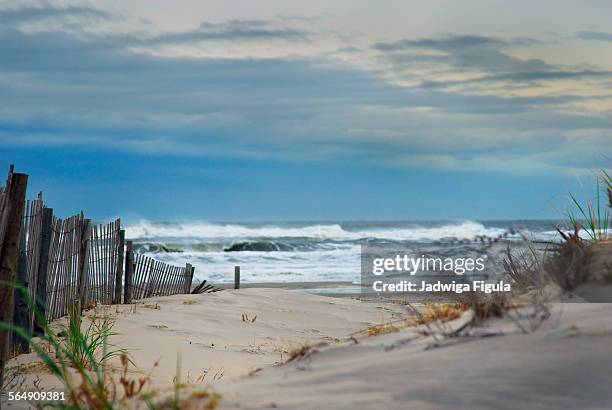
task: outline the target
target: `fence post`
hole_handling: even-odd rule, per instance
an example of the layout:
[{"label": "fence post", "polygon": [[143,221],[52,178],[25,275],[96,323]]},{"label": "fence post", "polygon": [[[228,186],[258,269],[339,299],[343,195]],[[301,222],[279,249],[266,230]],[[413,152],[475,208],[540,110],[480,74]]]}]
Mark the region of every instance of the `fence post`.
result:
[{"label": "fence post", "polygon": [[191,289],[191,283],[193,275],[193,268],[191,264],[187,262],[185,269],[185,282],[183,292],[185,294],[189,294]]},{"label": "fence post", "polygon": [[188,288],[188,292],[186,293],[191,293],[193,280],[194,276],[195,268],[193,265],[191,268],[191,272],[189,278]]},{"label": "fence post", "polygon": [[119,232],[118,255],[116,271],[115,290],[113,304],[120,304],[121,300],[123,280],[124,266],[124,256],[125,248],[124,250],[125,238],[125,230],[121,229]]},{"label": "fence post", "polygon": [[91,233],[91,223],[90,219],[83,219],[83,224],[81,230],[80,246],[78,260],[79,273],[78,286],[80,305],[81,309],[88,307],[88,278],[89,256],[89,245]]},{"label": "fence post", "polygon": [[235,272],[234,278],[235,276],[234,283],[234,289],[240,289],[240,266],[235,266],[235,267],[234,274]]},{"label": "fence post", "polygon": [[[28,282],[28,268],[26,248],[26,234],[22,226],[20,244],[20,250],[16,278],[15,282],[17,286],[14,290],[14,303],[13,324],[22,329],[31,336],[32,332],[29,310],[28,297],[27,289],[32,288]],[[19,336],[16,332],[12,332],[11,337],[11,350],[14,355],[22,353],[29,353],[29,344],[27,340]]]},{"label": "fence post", "polygon": [[[37,274],[36,297],[36,310],[34,316],[34,328],[35,334],[42,334],[44,320],[46,319],[48,306],[47,299],[47,273],[49,262],[49,254],[52,236],[53,208],[43,208],[40,244],[39,264]],[[43,319],[43,323],[38,322]]]},{"label": "fence post", "polygon": [[[15,278],[20,249],[21,232],[25,206],[25,198],[28,178],[27,174],[11,173],[7,187],[5,208],[3,213],[0,217],[0,224],[5,225],[5,232],[0,251],[0,302],[0,322],[11,323],[13,318],[14,289]],[[9,331],[0,329],[0,387],[3,383],[4,368],[8,353]]]},{"label": "fence post", "polygon": [[131,303],[132,299],[132,283],[134,271],[134,262],[133,245],[132,241],[126,241],[125,267],[125,274],[124,297],[124,303],[127,304]]}]

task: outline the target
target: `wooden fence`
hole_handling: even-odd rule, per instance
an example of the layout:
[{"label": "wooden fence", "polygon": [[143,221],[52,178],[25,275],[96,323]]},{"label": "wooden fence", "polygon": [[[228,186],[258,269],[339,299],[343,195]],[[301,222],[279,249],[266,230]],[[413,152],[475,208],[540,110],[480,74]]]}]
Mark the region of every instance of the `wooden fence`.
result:
[{"label": "wooden fence", "polygon": [[121,221],[118,219],[106,225],[94,225],[91,231],[89,247],[89,270],[88,274],[89,280],[88,292],[89,300],[104,304],[119,303],[121,299],[116,297],[118,292],[117,287],[121,287],[121,281],[116,278],[121,278],[123,270],[124,248],[123,240],[124,236],[124,231],[120,229]]},{"label": "wooden fence", "polygon": [[55,217],[53,218],[51,230],[51,241],[48,256],[48,267],[46,272],[41,272],[42,275],[46,275],[46,288],[45,302],[46,308],[44,313],[47,321],[64,316],[68,313],[69,306],[76,301],[85,302],[85,289],[88,264],[83,262],[87,259],[86,249],[89,232],[89,222],[80,214],[63,220]]},{"label": "wooden fence", "polygon": [[[43,297],[44,314],[48,321],[67,315],[69,306],[75,301],[80,301],[82,308],[98,304],[129,303],[136,300],[152,296],[163,296],[190,292],[194,268],[189,264],[183,267],[173,266],[139,254],[134,254],[131,244],[126,248],[125,243],[125,232],[121,227],[120,218],[108,224],[92,225],[82,214],[73,216],[64,220],[54,217],[51,226],[51,236],[47,259],[47,268],[38,274],[46,275],[45,290],[37,293]],[[126,271],[125,281],[123,275]]]},{"label": "wooden fence", "polygon": [[[82,213],[65,219],[60,219],[53,215],[53,209],[44,206],[42,193],[33,201],[25,201],[27,175],[17,174],[16,181],[20,186],[11,188],[13,173],[11,168],[6,188],[0,187],[0,249],[1,253],[0,300],[0,322],[11,322],[31,332],[42,330],[42,323],[36,323],[34,310],[30,301],[35,301],[36,310],[48,321],[67,315],[70,306],[77,302],[84,308],[97,304],[128,303],[142,298],[190,292],[195,269],[189,264],[183,267],[173,266],[133,252],[131,242],[125,242],[125,231],[121,229],[120,218],[108,224],[93,225]],[[28,350],[27,343],[14,334],[11,343],[15,352]],[[3,346],[4,334],[0,331],[0,350]],[[18,284],[16,290],[12,283]]]},{"label": "wooden fence", "polygon": [[133,273],[131,283],[126,283],[131,289],[130,295],[135,299],[140,299],[155,296],[163,296],[182,293],[189,293],[191,289],[191,285],[193,277],[194,269],[189,263],[184,267],[173,266],[163,262],[157,261],[143,254],[136,254],[134,258]]},{"label": "wooden fence", "polygon": [[[43,206],[42,193],[39,193],[36,200],[26,201],[20,240],[20,252],[15,281],[19,288],[23,288],[24,292],[16,291],[14,295],[15,307],[14,320],[14,324],[19,327],[27,329],[32,329],[34,324],[34,315],[30,313],[30,301],[36,300],[37,281],[40,258]],[[26,341],[18,339],[15,335],[14,340],[16,350],[21,350],[25,351],[28,347]]]}]

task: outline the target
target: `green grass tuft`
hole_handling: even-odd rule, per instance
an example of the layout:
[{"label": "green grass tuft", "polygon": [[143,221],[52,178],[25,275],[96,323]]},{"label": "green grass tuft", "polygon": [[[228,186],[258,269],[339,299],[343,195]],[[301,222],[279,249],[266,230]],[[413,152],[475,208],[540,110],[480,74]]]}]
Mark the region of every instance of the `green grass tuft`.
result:
[{"label": "green grass tuft", "polygon": [[[611,216],[608,207],[612,206],[612,179],[606,170],[602,170],[596,179],[596,184],[595,199],[586,193],[584,203],[578,200],[573,194],[569,194],[572,203],[575,209],[567,211],[567,216],[570,224],[576,231],[580,228],[584,229],[592,242],[610,239],[610,235],[609,231],[611,224]],[[611,203],[607,206],[602,203],[602,191],[606,191],[608,199]]]}]

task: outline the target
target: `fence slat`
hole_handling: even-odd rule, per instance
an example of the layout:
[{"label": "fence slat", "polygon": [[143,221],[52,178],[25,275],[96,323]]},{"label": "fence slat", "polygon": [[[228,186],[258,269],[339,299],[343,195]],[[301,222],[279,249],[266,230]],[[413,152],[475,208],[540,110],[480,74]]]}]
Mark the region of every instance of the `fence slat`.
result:
[{"label": "fence slat", "polygon": [[[39,262],[37,275],[36,296],[36,308],[41,319],[45,318],[48,310],[47,289],[47,275],[49,264],[49,253],[51,245],[52,236],[53,208],[43,208],[42,213],[39,256]],[[35,314],[34,321],[34,329],[36,334],[42,333],[42,323],[40,323]]]},{"label": "fence slat", "polygon": [[79,260],[79,267],[78,294],[76,300],[80,301],[81,308],[88,306],[88,294],[87,290],[88,286],[89,251],[91,232],[90,219],[84,219],[80,232],[79,239],[80,245],[78,262]]},{"label": "fence slat", "polygon": [[32,201],[31,204],[27,234],[27,290],[28,304],[27,308],[28,320],[27,327],[31,334],[34,330],[35,302],[37,294],[38,278],[38,274],[40,262],[40,253],[42,234],[43,210],[43,203],[42,192],[39,192],[36,200]]},{"label": "fence slat", "polygon": [[125,304],[131,303],[132,293],[132,281],[134,273],[134,256],[132,248],[132,241],[127,241],[126,246],[125,269],[125,276],[124,299]]},{"label": "fence slat", "polygon": [[119,233],[118,243],[117,247],[118,251],[116,269],[114,298],[113,303],[117,304],[121,303],[122,289],[124,263],[125,249],[124,251],[125,234],[125,230],[120,230]]}]

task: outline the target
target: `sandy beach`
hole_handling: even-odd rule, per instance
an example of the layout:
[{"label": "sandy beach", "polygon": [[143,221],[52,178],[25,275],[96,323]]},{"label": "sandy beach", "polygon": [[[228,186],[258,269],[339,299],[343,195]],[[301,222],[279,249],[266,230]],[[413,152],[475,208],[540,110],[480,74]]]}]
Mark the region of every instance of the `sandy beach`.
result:
[{"label": "sandy beach", "polygon": [[220,409],[268,408],[301,409],[336,408],[401,409],[411,408],[428,409],[534,408],[543,409],[574,408],[610,409],[612,399],[609,388],[612,382],[612,306],[608,304],[571,304],[554,306],[552,318],[533,334],[524,335],[510,320],[495,320],[469,337],[437,343],[433,337],[423,337],[413,330],[368,338],[356,344],[322,349],[304,359],[285,366],[264,371],[246,380],[220,382],[214,386],[223,396]]},{"label": "sandy beach", "polygon": [[[350,298],[332,298],[283,289],[250,288],[238,290],[226,290],[212,294],[192,295],[178,295],[147,299],[132,305],[107,306],[88,312],[89,316],[107,313],[116,321],[112,331],[118,334],[110,338],[109,343],[128,350],[141,375],[150,374],[156,386],[163,388],[172,386],[179,365],[182,380],[186,382],[208,382],[214,379],[237,379],[259,369],[268,368],[285,361],[288,352],[305,344],[342,345],[353,333],[364,330],[371,326],[407,316],[401,306],[388,303],[363,303]],[[44,374],[29,374],[29,380],[40,375],[43,387],[59,387],[55,377]],[[34,353],[21,356],[8,366],[18,363],[30,363],[39,360]]]},{"label": "sandy beach", "polygon": [[[220,409],[244,409],[277,408],[290,409],[351,408],[394,409],[417,408],[533,408],[552,409],[563,407],[603,409],[611,406],[612,360],[612,304],[574,303],[556,304],[551,307],[551,317],[536,330],[527,334],[510,317],[490,320],[459,337],[451,338],[438,334],[437,326],[404,328],[392,333],[371,337],[364,331],[373,326],[410,318],[410,314],[401,304],[362,302],[347,297],[335,298],[276,288],[248,288],[201,295],[179,295],[147,299],[134,305],[112,306],[97,309],[96,314],[108,313],[116,320],[111,344],[127,349],[139,369],[132,372],[136,376],[149,373],[157,391],[171,391],[178,373],[181,381],[191,385],[184,394],[204,389],[220,394]],[[28,374],[29,383],[39,376],[41,388],[61,388],[57,380],[47,372]],[[444,324],[445,333],[462,327],[471,318],[468,310],[459,318]],[[511,315],[527,329],[531,312],[526,308],[517,310]],[[37,362],[36,354],[21,355],[12,364]],[[291,351],[302,346],[309,346],[302,355],[287,363]],[[193,398],[193,408],[204,408],[205,400]]]}]

